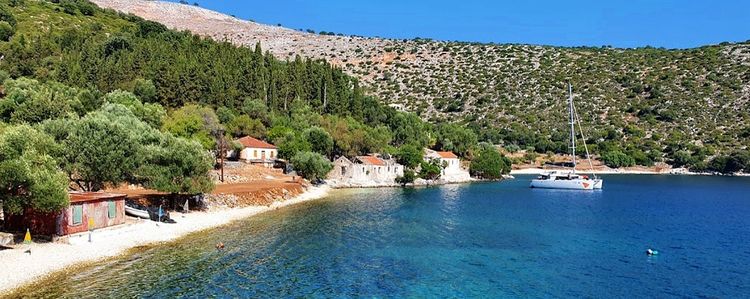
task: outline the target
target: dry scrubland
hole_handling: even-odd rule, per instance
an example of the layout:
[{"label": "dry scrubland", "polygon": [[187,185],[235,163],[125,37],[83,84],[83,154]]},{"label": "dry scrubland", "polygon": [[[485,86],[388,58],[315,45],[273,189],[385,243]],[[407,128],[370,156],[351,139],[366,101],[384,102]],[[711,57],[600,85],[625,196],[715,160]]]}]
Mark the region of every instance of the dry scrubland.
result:
[{"label": "dry scrubland", "polygon": [[[429,120],[467,121],[479,126],[535,131],[554,138],[564,129],[562,122],[564,112],[565,80],[571,80],[575,87],[581,116],[596,127],[595,137],[603,137],[612,128],[622,134],[622,139],[651,139],[662,144],[670,138],[695,144],[712,143],[721,148],[748,147],[750,128],[747,124],[750,119],[750,45],[746,43],[712,46],[683,50],[670,50],[651,48],[632,49],[594,48],[568,48],[522,45],[499,45],[446,42],[420,39],[400,40],[314,34],[242,20],[198,7],[156,1],[124,0],[94,0],[97,5],[137,15],[169,26],[241,45],[251,46],[260,41],[264,49],[283,59],[294,59],[296,55],[330,61],[361,80],[374,94],[387,103],[399,104]],[[638,129],[628,130],[629,124]]]}]

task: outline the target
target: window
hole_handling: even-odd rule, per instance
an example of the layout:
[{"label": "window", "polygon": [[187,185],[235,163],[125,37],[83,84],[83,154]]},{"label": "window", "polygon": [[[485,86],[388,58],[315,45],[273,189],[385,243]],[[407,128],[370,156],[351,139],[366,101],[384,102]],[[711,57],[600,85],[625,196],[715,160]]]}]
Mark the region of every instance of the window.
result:
[{"label": "window", "polygon": [[108,218],[111,219],[115,218],[116,216],[116,202],[114,201],[109,201],[108,204]]},{"label": "window", "polygon": [[253,153],[253,157],[256,158],[257,158],[258,154],[257,150],[254,150]]},{"label": "window", "polygon": [[75,205],[73,206],[72,207],[72,224],[74,225],[78,225],[82,224],[82,218],[83,206],[81,205]]}]

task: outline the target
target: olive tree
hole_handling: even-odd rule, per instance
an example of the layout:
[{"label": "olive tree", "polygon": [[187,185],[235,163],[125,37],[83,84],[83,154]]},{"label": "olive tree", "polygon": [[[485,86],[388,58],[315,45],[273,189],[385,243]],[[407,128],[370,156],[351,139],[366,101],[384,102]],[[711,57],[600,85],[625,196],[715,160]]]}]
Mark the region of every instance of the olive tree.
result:
[{"label": "olive tree", "polygon": [[308,180],[314,182],[323,179],[330,171],[333,167],[332,163],[322,155],[312,152],[300,152],[291,158],[291,162],[294,168],[299,175]]},{"label": "olive tree", "polygon": [[213,166],[213,159],[202,147],[198,142],[176,137],[166,133],[159,144],[146,146],[144,150],[144,162],[137,171],[138,179],[144,187],[164,192],[193,194],[204,193],[213,189],[213,183],[209,173]]},{"label": "olive tree", "polygon": [[11,214],[22,214],[25,208],[32,208],[39,211],[46,212],[57,211],[69,204],[67,190],[68,181],[64,173],[59,170],[57,163],[50,154],[57,145],[50,136],[38,131],[27,125],[21,125],[13,127],[6,128],[0,136],[0,204],[5,212]]},{"label": "olive tree", "polygon": [[108,113],[98,111],[89,114],[75,123],[64,143],[63,168],[68,174],[71,181],[75,183],[83,191],[97,191],[103,188],[107,183],[116,185],[130,180],[134,171],[140,164],[142,160],[142,146],[137,136],[138,132],[131,131],[132,127],[127,127],[126,123]]}]

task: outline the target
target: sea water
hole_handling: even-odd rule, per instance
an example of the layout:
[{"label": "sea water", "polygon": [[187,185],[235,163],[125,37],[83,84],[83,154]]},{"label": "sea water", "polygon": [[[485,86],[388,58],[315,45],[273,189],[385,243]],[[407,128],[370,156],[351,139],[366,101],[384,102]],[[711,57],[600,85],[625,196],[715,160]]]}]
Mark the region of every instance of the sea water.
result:
[{"label": "sea water", "polygon": [[[23,293],[30,297],[143,297],[147,298],[204,297],[388,297],[451,298],[558,297],[635,298],[700,297],[745,298],[750,297],[750,178],[726,177],[621,175],[604,177],[604,189],[595,191],[540,190],[528,188],[529,176],[496,183],[480,183],[409,189],[387,188],[338,191],[326,199],[300,204],[192,235],[174,242],[149,248],[62,275],[56,275]],[[660,252],[651,257],[644,253],[649,247]],[[218,241],[226,244],[223,250],[214,249]]]}]

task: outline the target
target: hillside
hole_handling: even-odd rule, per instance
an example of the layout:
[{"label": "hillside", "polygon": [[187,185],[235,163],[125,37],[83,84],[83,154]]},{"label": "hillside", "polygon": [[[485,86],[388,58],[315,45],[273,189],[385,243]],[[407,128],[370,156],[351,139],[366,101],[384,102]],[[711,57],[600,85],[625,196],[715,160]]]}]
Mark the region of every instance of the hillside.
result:
[{"label": "hillside", "polygon": [[565,151],[564,116],[565,82],[570,81],[574,86],[578,108],[592,138],[599,147],[599,152],[618,148],[635,156],[647,155],[649,160],[674,160],[674,154],[681,151],[697,157],[748,147],[750,140],[750,44],[727,44],[682,50],[655,49],[569,48],[523,45],[476,44],[425,40],[398,40],[314,34],[242,20],[198,7],[156,1],[112,0],[94,0],[98,5],[130,13],[179,29],[250,47],[260,42],[262,47],[282,59],[293,59],[296,55],[327,60],[360,79],[368,90],[386,103],[399,105],[430,121],[444,120],[466,122],[479,133],[480,139],[508,145],[514,144],[524,148],[531,146],[538,152]]}]

